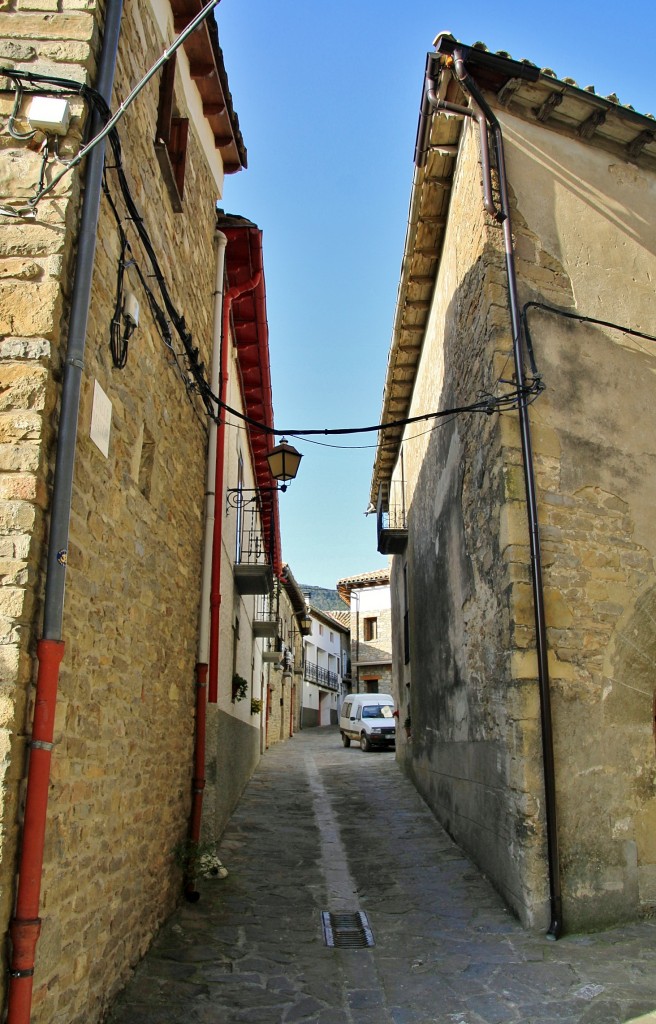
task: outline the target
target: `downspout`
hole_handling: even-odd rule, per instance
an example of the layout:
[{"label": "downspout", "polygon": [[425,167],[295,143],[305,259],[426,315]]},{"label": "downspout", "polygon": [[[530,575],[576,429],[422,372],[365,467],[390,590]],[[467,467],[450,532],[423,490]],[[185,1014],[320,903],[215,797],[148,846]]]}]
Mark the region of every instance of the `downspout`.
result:
[{"label": "downspout", "polygon": [[229,288],[224,297],[222,315],[220,374],[220,398],[219,421],[216,440],[215,497],[215,510],[213,527],[211,573],[210,602],[209,675],[208,701],[215,704],[218,699],[219,623],[219,616],[221,600],[221,570],[223,514],[223,496],[225,469],[225,445],[226,429],[225,414],[223,410],[227,397],[227,393],[230,347],[230,317],[232,305],[235,299],[257,287],[261,277],[261,267],[249,280]]},{"label": "downspout", "polygon": [[424,165],[430,148],[430,133],[431,113],[436,110],[463,116],[473,117],[478,123],[480,135],[481,161],[483,173],[484,208],[492,216],[497,218],[497,212],[493,200],[486,116],[478,102],[471,96],[471,107],[455,104],[446,100],[447,79],[441,78],[439,90],[436,86],[436,76],[439,71],[439,58],[436,54],[428,53],[427,58],[425,84],[415,149],[415,166],[419,168]]},{"label": "downspout", "polygon": [[[480,130],[482,155],[488,152],[488,125],[493,132],[499,184],[500,208],[486,206],[487,211],[502,224],[513,341],[513,351],[518,400],[518,405],[529,529],[532,587],[533,592],[540,700],[549,878],[551,919],[547,936],[555,940],[560,937],[562,930],[562,901],[558,841],[554,754],[543,581],[535,477],[523,360],[523,337],[518,295],[503,141],[500,123],[467,70],[461,50],[455,49],[453,62],[456,78],[470,98]],[[484,185],[486,197],[491,200],[492,190],[488,155],[487,164],[483,156]]]},{"label": "downspout", "polygon": [[[38,671],[19,866],[15,910],[10,926],[12,949],[9,974],[7,1024],[30,1024],[35,955],[40,929],[39,908],[45,837],[50,769],[60,665],[64,652],[62,629],[66,568],[79,405],[100,204],[104,155],[103,147],[97,146],[91,151],[87,162],[64,371],[50,522],[50,532],[45,586],[43,638],[37,644]],[[110,104],[117,56],[123,0],[107,3],[96,90]],[[92,114],[92,136],[101,128],[99,115]]]},{"label": "downspout", "polygon": [[[196,902],[200,896],[195,887],[196,854],[200,837],[205,776],[207,686],[210,626],[210,600],[213,534],[215,513],[215,492],[218,406],[215,401],[212,406],[216,419],[210,419],[206,480],[204,544],[201,587],[198,652],[196,668],[196,701],[194,771],[192,783],[192,805],[189,829],[190,852],[187,860],[184,886],[185,896],[190,902]],[[213,332],[210,382],[212,394],[217,396],[220,385],[222,320],[224,295],[225,254],[227,238],[222,231],[216,231],[217,248],[213,320]]]}]

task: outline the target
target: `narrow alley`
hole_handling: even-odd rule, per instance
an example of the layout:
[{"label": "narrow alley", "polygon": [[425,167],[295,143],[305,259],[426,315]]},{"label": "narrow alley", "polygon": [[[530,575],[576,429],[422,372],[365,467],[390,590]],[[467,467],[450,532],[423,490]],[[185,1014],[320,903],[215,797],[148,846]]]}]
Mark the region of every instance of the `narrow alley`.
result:
[{"label": "narrow alley", "polygon": [[[110,1013],[108,1024],[290,1024],[298,1022],[317,1024],[555,1024],[622,1024],[656,1010],[656,921],[652,919],[594,935],[566,936],[557,942],[523,931],[485,880],[444,833],[388,752],[363,754],[356,746],[344,750],[335,727],[305,731],[266,753],[225,831],[220,854],[230,876],[200,881],[201,902],[183,905],[166,925]],[[329,948],[321,914],[351,914],[364,910],[375,944],[372,948]]]}]

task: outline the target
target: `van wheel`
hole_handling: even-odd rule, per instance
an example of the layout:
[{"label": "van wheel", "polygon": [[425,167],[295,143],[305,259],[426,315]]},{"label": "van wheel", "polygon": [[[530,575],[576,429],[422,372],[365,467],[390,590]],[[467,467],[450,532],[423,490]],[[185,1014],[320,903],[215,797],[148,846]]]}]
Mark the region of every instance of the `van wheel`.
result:
[{"label": "van wheel", "polygon": [[346,748],[350,747],[350,738],[344,733],[342,733],[342,738],[343,746]]},{"label": "van wheel", "polygon": [[371,750],[371,744],[368,737],[366,733],[362,732],[360,739],[360,746],[362,751],[367,752]]}]

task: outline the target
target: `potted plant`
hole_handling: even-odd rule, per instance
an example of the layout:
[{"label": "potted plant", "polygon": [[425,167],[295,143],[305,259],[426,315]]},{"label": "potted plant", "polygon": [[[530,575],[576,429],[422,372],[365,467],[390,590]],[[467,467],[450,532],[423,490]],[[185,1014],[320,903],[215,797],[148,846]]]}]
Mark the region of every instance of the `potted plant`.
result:
[{"label": "potted plant", "polygon": [[243,700],[247,695],[248,687],[248,683],[246,679],[235,672],[232,681],[232,701],[235,702]]},{"label": "potted plant", "polygon": [[405,719],[403,725],[406,735],[409,738],[411,735],[411,718],[409,714]]},{"label": "potted plant", "polygon": [[253,715],[261,713],[263,705],[263,700],[256,698],[251,698],[251,715]]}]

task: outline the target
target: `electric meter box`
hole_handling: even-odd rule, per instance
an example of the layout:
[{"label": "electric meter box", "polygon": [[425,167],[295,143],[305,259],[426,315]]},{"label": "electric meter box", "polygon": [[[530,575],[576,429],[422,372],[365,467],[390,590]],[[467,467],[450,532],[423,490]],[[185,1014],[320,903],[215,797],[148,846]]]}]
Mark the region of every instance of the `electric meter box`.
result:
[{"label": "electric meter box", "polygon": [[27,116],[32,128],[40,130],[47,134],[65,135],[68,130],[71,114],[70,106],[68,100],[64,98],[48,96],[34,96],[31,101]]}]

